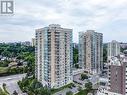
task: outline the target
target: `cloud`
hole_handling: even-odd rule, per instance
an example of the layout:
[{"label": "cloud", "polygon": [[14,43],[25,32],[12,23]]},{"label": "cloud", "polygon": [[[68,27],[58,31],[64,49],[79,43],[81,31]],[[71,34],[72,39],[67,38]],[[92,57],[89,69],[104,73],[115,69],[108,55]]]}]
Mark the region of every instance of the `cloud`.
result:
[{"label": "cloud", "polygon": [[[25,2],[21,0],[15,0],[15,11],[14,16],[0,16],[0,41],[8,41],[6,42],[14,41],[20,41],[30,40],[34,35],[35,29],[38,28],[47,26],[52,23],[61,24],[62,27],[71,28],[73,29],[73,34],[74,42],[78,42],[78,32],[83,31],[85,32],[88,29],[94,29],[98,32],[102,32],[104,35],[104,42],[115,39],[116,40],[118,40],[125,41],[124,34],[127,34],[126,31],[127,29],[125,25],[124,25],[127,20],[127,0],[95,0],[45,0],[37,0],[39,1],[31,0],[26,0]],[[122,32],[119,36],[121,37],[117,37],[122,27]],[[109,34],[113,33],[113,37]],[[115,29],[115,34],[113,30],[113,29]],[[122,40],[119,38],[124,38]],[[23,35],[25,36],[20,36]]]}]

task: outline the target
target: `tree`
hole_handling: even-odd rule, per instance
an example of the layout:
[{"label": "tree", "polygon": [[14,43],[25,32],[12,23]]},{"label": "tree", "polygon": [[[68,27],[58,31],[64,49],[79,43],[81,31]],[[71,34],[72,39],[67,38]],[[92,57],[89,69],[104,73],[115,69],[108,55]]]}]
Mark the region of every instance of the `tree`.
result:
[{"label": "tree", "polygon": [[[4,56],[3,57],[11,58],[15,58],[19,61],[17,62],[20,62],[20,60],[25,61],[28,63],[27,66],[16,68],[8,68],[7,72],[3,73],[2,71],[2,75],[16,74],[21,73],[28,73],[26,74],[30,76],[34,75],[35,67],[35,60],[34,62],[35,58],[35,49],[34,47],[21,45],[20,43],[18,44],[6,44],[2,43],[1,45],[0,43],[0,55]],[[8,67],[8,64],[11,63],[7,60],[3,60],[5,61],[0,62],[0,67]]]},{"label": "tree", "polygon": [[3,87],[7,86],[5,85],[7,84],[3,83]]},{"label": "tree", "polygon": [[18,92],[17,94],[16,89],[13,93],[13,95],[18,95]]},{"label": "tree", "polygon": [[75,64],[75,68],[79,68],[79,64]]},{"label": "tree", "polygon": [[92,84],[93,83],[89,82],[85,84],[85,88],[88,90],[91,90],[92,88]]},{"label": "tree", "polygon": [[22,91],[28,93],[28,95],[51,95],[51,93],[50,89],[46,88],[48,87],[43,87],[43,85],[35,79],[33,78],[35,77],[27,78],[27,77],[21,81],[18,82],[18,84]]},{"label": "tree", "polygon": [[81,91],[82,89],[83,88],[79,86],[78,89],[78,91]]},{"label": "tree", "polygon": [[78,63],[78,49],[74,48],[73,49],[73,58],[74,64]]},{"label": "tree", "polygon": [[67,93],[66,91],[66,95],[73,95],[73,92],[72,91],[68,91]]},{"label": "tree", "polygon": [[11,54],[10,52],[5,49],[1,54],[3,56],[9,57]]},{"label": "tree", "polygon": [[103,47],[103,62],[107,62],[107,44],[104,44]]},{"label": "tree", "polygon": [[5,91],[3,91],[0,87],[0,95],[7,95]]},{"label": "tree", "polygon": [[88,76],[85,74],[81,74],[81,80],[88,79]]}]

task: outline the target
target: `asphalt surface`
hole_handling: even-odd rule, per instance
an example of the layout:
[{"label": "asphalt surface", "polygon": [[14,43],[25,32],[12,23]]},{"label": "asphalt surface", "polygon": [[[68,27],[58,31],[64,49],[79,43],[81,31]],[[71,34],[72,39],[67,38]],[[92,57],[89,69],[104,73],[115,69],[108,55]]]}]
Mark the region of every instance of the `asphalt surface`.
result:
[{"label": "asphalt surface", "polygon": [[22,92],[19,87],[17,83],[19,80],[23,80],[21,79],[27,75],[25,74],[19,74],[15,75],[7,76],[4,77],[0,77],[0,86],[1,88],[4,82],[6,84],[6,88],[9,93],[12,94],[16,89],[16,92],[19,92],[17,93],[22,94]]}]

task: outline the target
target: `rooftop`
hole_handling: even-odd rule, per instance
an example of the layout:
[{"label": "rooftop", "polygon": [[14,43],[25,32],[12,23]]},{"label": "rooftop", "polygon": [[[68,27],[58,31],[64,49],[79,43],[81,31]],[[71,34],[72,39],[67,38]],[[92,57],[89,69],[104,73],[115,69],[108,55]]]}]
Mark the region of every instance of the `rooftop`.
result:
[{"label": "rooftop", "polygon": [[61,25],[57,24],[50,24],[49,27],[61,27]]},{"label": "rooftop", "polygon": [[111,57],[109,61],[109,64],[112,65],[116,65],[121,66],[119,65],[123,64],[123,62],[127,62],[127,56],[123,55],[125,54],[119,54],[121,55]]}]

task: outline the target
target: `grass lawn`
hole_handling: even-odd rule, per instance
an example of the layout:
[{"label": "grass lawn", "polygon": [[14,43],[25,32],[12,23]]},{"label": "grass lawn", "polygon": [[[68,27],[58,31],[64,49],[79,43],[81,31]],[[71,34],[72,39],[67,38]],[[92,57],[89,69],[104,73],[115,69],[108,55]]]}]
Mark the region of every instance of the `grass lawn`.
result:
[{"label": "grass lawn", "polygon": [[76,94],[74,95],[86,95],[91,92],[92,94],[96,89],[87,90],[85,89],[80,91]]},{"label": "grass lawn", "polygon": [[0,95],[7,95],[4,91],[0,88]]},{"label": "grass lawn", "polygon": [[0,89],[0,95],[9,95],[9,94],[5,92],[1,87]]},{"label": "grass lawn", "polygon": [[82,90],[76,94],[74,95],[86,95],[90,92],[89,91],[85,89],[86,90]]},{"label": "grass lawn", "polygon": [[0,67],[0,76],[4,76],[18,74],[22,74],[24,69],[23,67],[17,67],[19,68],[15,67]]},{"label": "grass lawn", "polygon": [[64,86],[57,89],[51,89],[51,93],[53,94],[62,90],[66,88],[69,88],[73,86],[75,84],[71,83],[69,84]]},{"label": "grass lawn", "polygon": [[8,67],[0,67],[0,74],[7,73],[8,69]]},{"label": "grass lawn", "polygon": [[3,86],[4,92],[8,95],[9,95],[9,93],[6,88],[6,86]]}]

